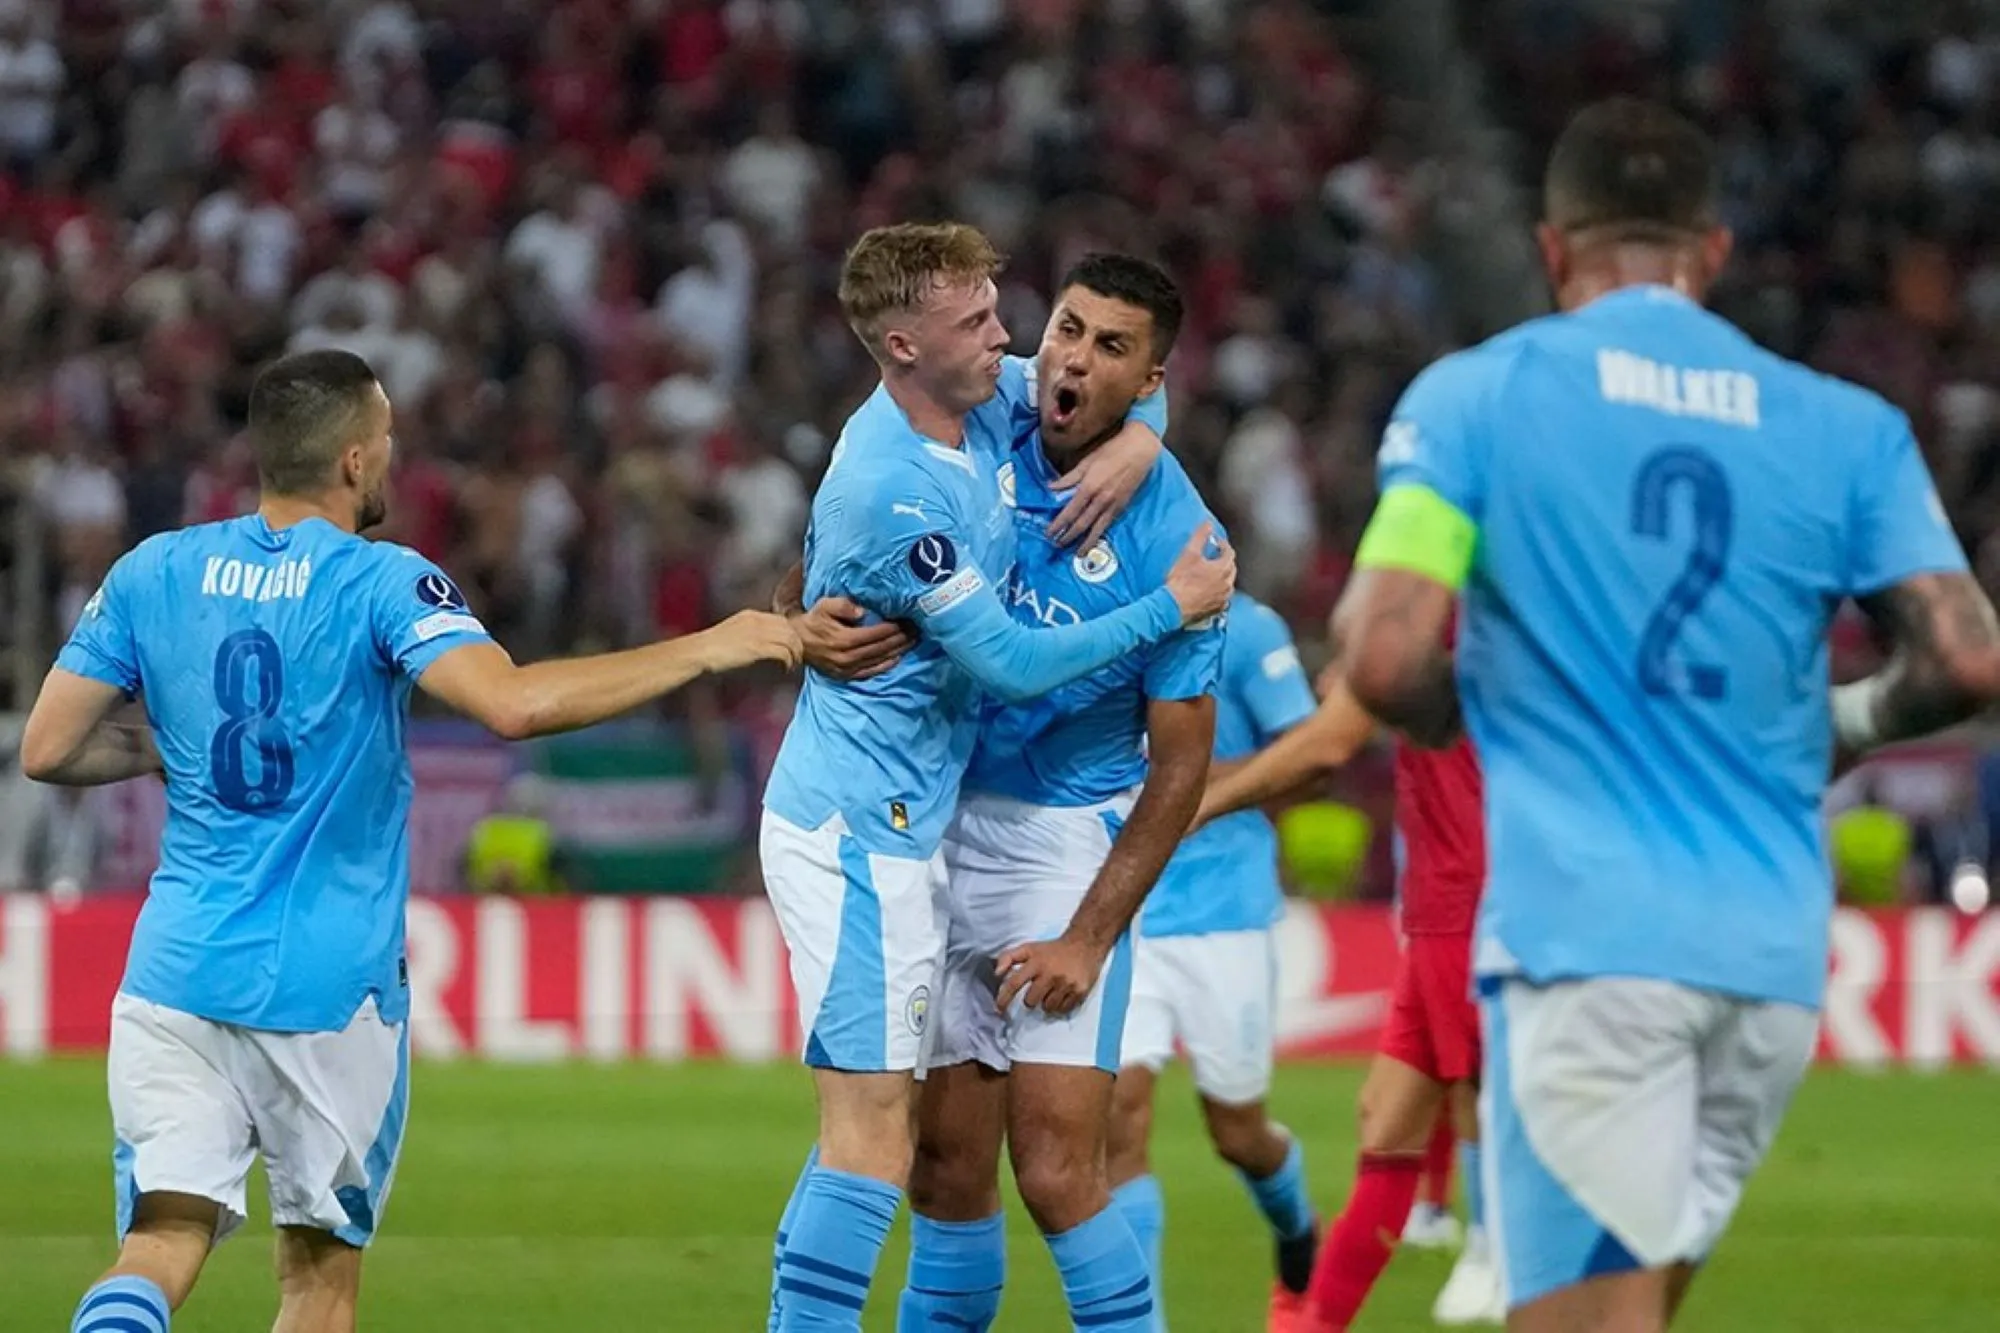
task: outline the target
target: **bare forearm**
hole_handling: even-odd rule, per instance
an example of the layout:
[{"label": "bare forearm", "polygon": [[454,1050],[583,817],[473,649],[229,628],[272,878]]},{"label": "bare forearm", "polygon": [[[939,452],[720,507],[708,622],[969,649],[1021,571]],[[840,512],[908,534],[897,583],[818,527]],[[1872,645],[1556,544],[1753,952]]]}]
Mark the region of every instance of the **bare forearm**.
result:
[{"label": "bare forearm", "polygon": [[149,727],[108,721],[98,723],[73,753],[59,765],[34,775],[37,780],[56,785],[83,787],[110,784],[161,772],[161,762]]},{"label": "bare forearm", "polygon": [[1365,703],[1371,713],[1422,748],[1443,749],[1455,743],[1463,733],[1463,721],[1453,661],[1449,655],[1440,651],[1417,664],[1395,689]]},{"label": "bare forearm", "polygon": [[1873,677],[1835,691],[1835,717],[1845,741],[1861,741],[1862,748],[1916,738],[1967,721],[2000,699],[2000,629],[1986,595],[1968,576],[1937,576],[1916,578],[1871,601],[1867,609],[1889,626],[1897,648],[1889,663]]},{"label": "bare forearm", "polygon": [[1332,625],[1335,660],[1343,664],[1342,674],[1353,699],[1367,714],[1426,748],[1444,748],[1459,739],[1462,723],[1453,658],[1443,639],[1457,596],[1450,588],[1419,575],[1400,570],[1369,569],[1359,572],[1336,610]]},{"label": "bare forearm", "polygon": [[803,594],[803,563],[794,563],[782,578],[773,593],[772,609],[777,615],[796,616],[804,613]]},{"label": "bare forearm", "polygon": [[1130,817],[1116,838],[1104,864],[1071,921],[1067,934],[1106,950],[1128,928],[1188,828],[1200,804],[1207,764],[1185,764],[1169,770],[1158,765],[1150,772]]},{"label": "bare forearm", "polygon": [[601,722],[677,689],[712,669],[707,630],[670,641],[598,656],[522,665],[515,679],[522,736],[538,736],[563,732]]},{"label": "bare forearm", "polygon": [[1327,706],[1245,760],[1211,766],[1206,790],[1200,805],[1200,817],[1206,821],[1267,804],[1284,797],[1346,763],[1366,741],[1373,723],[1349,702],[1354,717],[1329,717]]}]

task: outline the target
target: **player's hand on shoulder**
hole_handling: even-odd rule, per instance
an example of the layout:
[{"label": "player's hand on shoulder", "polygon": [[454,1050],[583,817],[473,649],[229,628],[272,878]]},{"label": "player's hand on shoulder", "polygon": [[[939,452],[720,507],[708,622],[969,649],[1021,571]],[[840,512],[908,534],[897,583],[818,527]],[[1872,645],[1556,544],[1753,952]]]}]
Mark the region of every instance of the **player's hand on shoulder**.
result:
[{"label": "player's hand on shoulder", "polygon": [[825,675],[841,681],[858,681],[889,671],[915,643],[914,636],[898,622],[863,625],[869,611],[848,598],[835,596],[819,599],[810,610],[792,619],[802,643],[805,664]]},{"label": "player's hand on shoulder", "polygon": [[1018,996],[1028,1008],[1038,1008],[1051,1017],[1062,1017],[1079,1007],[1089,995],[1101,973],[1108,951],[1094,944],[1066,936],[1054,940],[1033,942],[1015,947],[996,960],[996,972],[1000,982],[996,997],[997,1008],[1004,1015]]},{"label": "player's hand on shoulder", "polygon": [[803,648],[799,633],[788,618],[764,611],[746,610],[737,613],[704,633],[710,652],[708,666],[711,671],[724,672],[766,661],[780,662],[789,669],[796,668],[802,660]]},{"label": "player's hand on shoulder", "polygon": [[1087,550],[1100,540],[1117,517],[1123,513],[1146,480],[1165,446],[1158,435],[1147,425],[1128,421],[1119,432],[1056,481],[1054,490],[1074,492],[1047,529],[1054,541]]},{"label": "player's hand on shoulder", "polygon": [[1235,552],[1227,540],[1217,535],[1213,523],[1203,523],[1191,537],[1168,574],[1166,586],[1181,609],[1183,625],[1192,625],[1225,611],[1234,589],[1236,572]]}]

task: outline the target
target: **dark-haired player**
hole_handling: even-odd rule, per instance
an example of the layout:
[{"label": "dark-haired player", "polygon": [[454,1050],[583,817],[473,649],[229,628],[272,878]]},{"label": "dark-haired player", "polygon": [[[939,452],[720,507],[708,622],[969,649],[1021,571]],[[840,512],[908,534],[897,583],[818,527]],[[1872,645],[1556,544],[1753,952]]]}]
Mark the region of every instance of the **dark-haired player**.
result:
[{"label": "dark-haired player", "polygon": [[[1728,258],[1731,236],[1717,221],[1712,147],[1694,125],[1654,104],[1618,99],[1583,110],[1560,136],[1547,169],[1540,247],[1560,311],[1430,367],[1397,406],[1380,452],[1382,494],[1336,620],[1349,688],[1367,711],[1425,744],[1449,743],[1464,722],[1485,768],[1489,875],[1474,947],[1486,1039],[1482,1097],[1488,1201],[1516,1333],[1661,1330],[1729,1222],[1809,1062],[1827,973],[1831,888],[1819,808],[1835,741],[1850,751],[1939,728],[2000,699],[2000,629],[1946,521],[1907,420],[1875,395],[1771,355],[1700,304]],[[1883,621],[1899,647],[1882,673],[1828,694],[1826,628],[1834,607],[1849,595]],[[1444,635],[1463,593],[1455,669]]]},{"label": "dark-haired player", "polygon": [[[1004,1279],[1005,1241],[999,1193],[999,1158],[1004,1140],[1023,1201],[1050,1246],[1076,1328],[1096,1333],[1146,1333],[1154,1323],[1154,1295],[1147,1260],[1124,1215],[1111,1202],[1102,1149],[1132,982],[1131,922],[1197,809],[1210,759],[1223,628],[1218,615],[1033,701],[1000,708],[985,719],[946,842],[946,950],[911,1183],[913,1246],[899,1326],[904,1332],[991,1327]],[[1155,265],[1124,255],[1090,255],[1065,274],[1038,356],[1039,438],[1017,453],[1006,496],[1018,538],[1018,563],[1008,597],[1017,620],[1039,626],[1090,623],[1144,600],[1166,575],[1188,534],[1213,522],[1176,459],[1163,453],[1127,508],[1096,543],[1072,553],[1045,536],[1063,502],[1055,481],[1111,435],[1135,401],[1157,388],[1181,319],[1181,296]]]},{"label": "dark-haired player", "polygon": [[[248,429],[262,483],[257,513],[152,537],[119,560],[85,610],[38,696],[22,739],[23,770],[39,781],[85,786],[163,772],[169,805],[159,859],[112,1014],[108,1066],[116,1144],[119,1262],[80,1302],[73,1333],[165,1333],[214,1246],[245,1219],[247,1173],[260,1153],[268,1170],[284,1333],[347,1333],[354,1328],[363,1249],[377,1230],[395,1170],[408,1100],[408,992],[403,955],[411,774],[403,743],[413,685],[513,739],[588,725],[662,695],[703,674],[770,660],[796,665],[801,645],[783,618],[749,611],[710,631],[621,653],[518,667],[488,636],[448,576],[413,551],[357,535],[383,520],[392,449],[390,405],[366,362],[331,349],[278,360],[252,386]],[[149,726],[123,726],[111,714],[136,696]]]}]

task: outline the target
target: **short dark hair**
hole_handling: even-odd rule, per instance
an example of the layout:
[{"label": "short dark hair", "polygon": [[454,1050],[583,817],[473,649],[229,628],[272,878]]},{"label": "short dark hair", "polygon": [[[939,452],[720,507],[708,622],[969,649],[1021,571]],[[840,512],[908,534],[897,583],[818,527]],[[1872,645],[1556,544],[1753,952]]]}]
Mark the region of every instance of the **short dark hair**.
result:
[{"label": "short dark hair", "polygon": [[1575,114],[1552,149],[1543,186],[1546,221],[1567,232],[1607,228],[1641,239],[1671,240],[1716,226],[1715,157],[1709,138],[1687,118],[1658,103],[1623,97],[1600,101]]},{"label": "short dark hair", "polygon": [[1152,320],[1152,350],[1156,362],[1164,362],[1176,341],[1184,316],[1184,303],[1179,288],[1170,275],[1157,264],[1129,254],[1102,252],[1084,254],[1064,275],[1057,291],[1079,286],[1096,294],[1146,310]]},{"label": "short dark hair", "polygon": [[327,486],[339,454],[353,441],[378,387],[378,379],[364,358],[344,350],[324,349],[292,354],[273,362],[257,376],[249,397],[248,430],[263,487],[275,494],[310,494]]}]

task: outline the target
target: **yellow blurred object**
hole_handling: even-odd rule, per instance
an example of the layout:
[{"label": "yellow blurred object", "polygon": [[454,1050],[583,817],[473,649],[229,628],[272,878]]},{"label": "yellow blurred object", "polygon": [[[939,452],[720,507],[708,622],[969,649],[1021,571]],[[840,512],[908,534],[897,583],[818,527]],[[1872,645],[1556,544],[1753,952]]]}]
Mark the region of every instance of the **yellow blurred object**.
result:
[{"label": "yellow blurred object", "polygon": [[1892,904],[1898,900],[1903,873],[1911,852],[1913,836],[1909,821],[1895,811],[1875,806],[1859,806],[1832,818],[1829,833],[1829,846],[1840,899],[1860,905]]},{"label": "yellow blurred object", "polygon": [[466,847],[466,872],[468,884],[473,892],[546,895],[558,892],[561,887],[554,873],[555,839],[553,829],[546,821],[530,815],[499,813],[483,818],[472,830]]},{"label": "yellow blurred object", "polygon": [[1372,841],[1373,823],[1360,811],[1344,804],[1322,801],[1297,805],[1280,814],[1277,823],[1282,859],[1292,886],[1305,896],[1323,899],[1345,899],[1353,896]]}]

